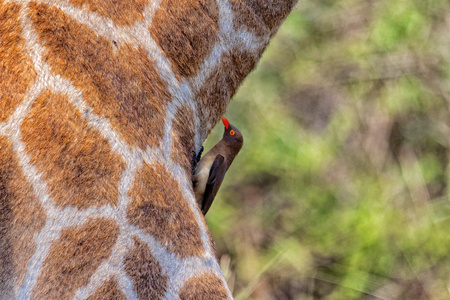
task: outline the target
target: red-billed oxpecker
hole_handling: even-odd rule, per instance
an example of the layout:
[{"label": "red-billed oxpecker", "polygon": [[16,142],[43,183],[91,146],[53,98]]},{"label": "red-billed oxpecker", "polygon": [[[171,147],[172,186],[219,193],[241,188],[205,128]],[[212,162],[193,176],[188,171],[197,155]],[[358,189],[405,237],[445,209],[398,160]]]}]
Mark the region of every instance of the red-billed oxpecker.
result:
[{"label": "red-billed oxpecker", "polygon": [[193,178],[194,190],[197,202],[203,214],[206,215],[221,185],[227,171],[236,156],[242,147],[243,143],[243,137],[240,131],[226,119],[222,118],[225,129],[222,140],[221,140],[206,154],[199,161],[194,173]]}]

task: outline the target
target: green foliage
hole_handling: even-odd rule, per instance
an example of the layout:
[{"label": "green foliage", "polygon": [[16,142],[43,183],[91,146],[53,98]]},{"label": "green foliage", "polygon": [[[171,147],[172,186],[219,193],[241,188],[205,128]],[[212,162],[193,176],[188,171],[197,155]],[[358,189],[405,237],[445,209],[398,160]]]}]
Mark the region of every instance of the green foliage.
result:
[{"label": "green foliage", "polygon": [[[230,278],[236,299],[450,299],[450,200],[449,196],[450,110],[449,2],[441,0],[362,1],[358,0],[326,1],[299,2],[269,46],[256,71],[252,73],[239,90],[225,116],[244,133],[244,147],[231,168],[207,217],[219,256],[231,256]],[[206,150],[220,138],[223,129],[220,124],[209,139]]]}]

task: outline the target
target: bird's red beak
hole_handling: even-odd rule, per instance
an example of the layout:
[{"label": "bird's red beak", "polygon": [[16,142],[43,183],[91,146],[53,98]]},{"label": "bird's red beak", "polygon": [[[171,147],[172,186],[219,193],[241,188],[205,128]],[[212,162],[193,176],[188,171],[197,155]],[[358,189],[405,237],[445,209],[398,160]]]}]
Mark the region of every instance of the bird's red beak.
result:
[{"label": "bird's red beak", "polygon": [[229,122],[226,118],[222,118],[222,121],[224,125],[226,130],[228,130],[229,126]]}]

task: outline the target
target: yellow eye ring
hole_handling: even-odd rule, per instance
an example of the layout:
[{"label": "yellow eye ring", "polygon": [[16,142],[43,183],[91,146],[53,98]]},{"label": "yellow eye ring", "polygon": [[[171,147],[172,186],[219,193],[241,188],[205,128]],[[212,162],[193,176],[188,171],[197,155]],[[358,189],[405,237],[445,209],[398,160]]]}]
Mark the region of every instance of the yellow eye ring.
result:
[{"label": "yellow eye ring", "polygon": [[234,130],[230,130],[230,135],[235,135],[235,131]]}]

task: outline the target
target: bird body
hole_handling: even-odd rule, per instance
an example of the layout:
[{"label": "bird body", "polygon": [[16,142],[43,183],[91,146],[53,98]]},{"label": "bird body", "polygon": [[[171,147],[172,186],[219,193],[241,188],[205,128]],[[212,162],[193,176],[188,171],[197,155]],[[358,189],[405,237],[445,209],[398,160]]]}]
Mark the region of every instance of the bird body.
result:
[{"label": "bird body", "polygon": [[222,120],[224,124],[225,128],[224,134],[222,140],[217,143],[213,148],[200,159],[193,176],[194,190],[196,199],[198,204],[201,209],[203,214],[206,214],[210,207],[221,185],[227,171],[236,156],[242,147],[243,143],[243,137],[239,130],[231,124],[224,117]]}]

